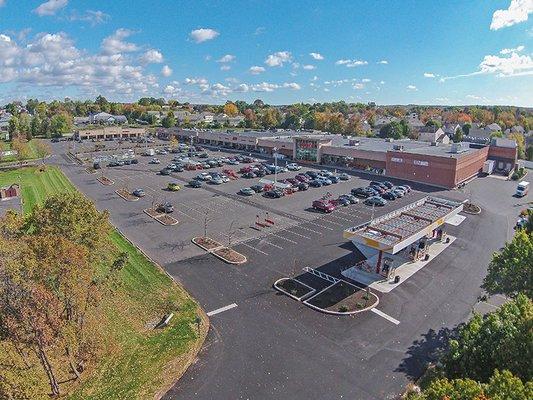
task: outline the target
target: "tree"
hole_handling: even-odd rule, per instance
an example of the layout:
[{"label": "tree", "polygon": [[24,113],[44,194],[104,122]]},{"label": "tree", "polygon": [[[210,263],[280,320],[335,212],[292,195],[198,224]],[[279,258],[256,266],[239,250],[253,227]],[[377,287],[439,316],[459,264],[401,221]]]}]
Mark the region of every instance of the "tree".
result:
[{"label": "tree", "polygon": [[497,369],[487,384],[480,383],[470,379],[459,379],[449,380],[445,378],[434,380],[427,386],[421,394],[412,394],[407,397],[408,400],[484,400],[492,399],[497,400],[528,400],[533,398],[533,384],[529,382],[524,383],[510,372],[503,370],[501,374]]},{"label": "tree", "polygon": [[525,158],[525,139],[523,134],[516,132],[512,132],[508,134],[508,138],[513,140],[516,142],[517,146],[517,150],[518,158],[523,159]]},{"label": "tree", "polygon": [[533,376],[533,368],[532,364],[533,356],[533,302],[522,293],[514,300],[502,306],[496,311],[483,316],[477,314],[467,323],[459,329],[457,337],[451,340],[449,344],[449,350],[442,359],[443,370],[447,378],[468,378],[487,383],[495,369],[506,369],[524,381],[530,381]]},{"label": "tree", "polygon": [[459,143],[457,142],[462,142],[464,137],[463,135],[463,131],[462,129],[458,127],[455,131],[453,139],[454,142]]},{"label": "tree", "polygon": [[224,113],[229,116],[232,117],[237,115],[239,111],[236,105],[235,104],[231,102],[227,102],[224,106],[223,109]]},{"label": "tree", "polygon": [[170,111],[163,119],[162,122],[162,126],[165,128],[170,128],[175,126],[176,125],[176,121],[173,112]]},{"label": "tree", "polygon": [[10,139],[12,139],[16,137],[18,135],[19,131],[19,121],[17,117],[13,115],[9,121],[8,127],[8,131]]},{"label": "tree", "polygon": [[35,152],[39,158],[41,158],[44,165],[44,158],[50,154],[51,154],[51,149],[50,145],[42,140],[36,138],[34,146]]},{"label": "tree", "polygon": [[72,118],[64,113],[60,113],[62,114],[57,114],[52,117],[50,121],[50,130],[53,136],[60,137],[67,133],[71,132],[72,128]]},{"label": "tree", "polygon": [[468,136],[471,128],[471,124],[469,123],[465,123],[462,127],[463,133]]},{"label": "tree", "polygon": [[45,137],[48,138],[52,137],[51,136],[51,130],[50,123],[50,119],[45,117],[41,122],[40,127],[40,134]]},{"label": "tree", "polygon": [[31,137],[35,137],[41,134],[41,121],[39,116],[37,115],[36,115],[32,118],[30,128]]},{"label": "tree", "polygon": [[384,125],[380,130],[380,136],[384,138],[387,138],[400,139],[404,137],[404,131],[402,126],[399,122],[395,121],[389,123]]},{"label": "tree", "polygon": [[529,145],[531,146],[528,146],[526,152],[526,156],[525,158],[529,161],[533,161],[533,145]]},{"label": "tree", "polygon": [[12,141],[12,149],[17,152],[16,156],[17,160],[21,163],[25,160],[29,158],[29,151],[28,144],[20,139],[19,137],[15,137]]},{"label": "tree", "polygon": [[495,252],[489,265],[488,269],[488,273],[484,280],[482,287],[490,294],[502,294],[512,297],[516,297],[519,293],[523,293],[533,299],[533,234],[520,229],[514,236],[511,242],[507,242],[501,252]]}]

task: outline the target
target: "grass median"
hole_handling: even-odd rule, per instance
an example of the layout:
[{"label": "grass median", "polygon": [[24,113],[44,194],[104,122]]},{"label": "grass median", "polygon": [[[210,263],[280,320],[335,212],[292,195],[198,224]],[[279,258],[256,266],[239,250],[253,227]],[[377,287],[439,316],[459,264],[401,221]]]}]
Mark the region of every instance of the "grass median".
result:
[{"label": "grass median", "polygon": [[[207,321],[203,319],[199,330],[196,322],[197,316],[203,317],[202,311],[186,292],[117,231],[113,229],[110,239],[116,252],[128,253],[128,262],[120,272],[116,289],[104,301],[102,309],[107,316],[105,330],[110,339],[104,355],[83,374],[80,380],[65,388],[66,399],[142,399],[151,398],[167,389],[180,377],[197,353],[206,335]],[[35,205],[43,202],[48,195],[76,191],[75,187],[57,167],[48,166],[44,172],[32,167],[0,172],[0,186],[16,183],[20,184],[25,212],[29,212]],[[154,330],[154,326],[167,312],[173,312],[174,316],[166,328]],[[39,381],[47,382],[44,376]]]}]

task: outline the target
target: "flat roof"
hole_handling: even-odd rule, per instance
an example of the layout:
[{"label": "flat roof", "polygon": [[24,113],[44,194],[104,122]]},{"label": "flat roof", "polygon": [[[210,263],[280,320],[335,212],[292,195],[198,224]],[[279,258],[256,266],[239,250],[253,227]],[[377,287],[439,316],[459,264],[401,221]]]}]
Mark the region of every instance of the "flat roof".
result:
[{"label": "flat roof", "polygon": [[463,203],[435,197],[428,196],[416,202],[361,225],[344,230],[344,237],[373,248],[394,254],[415,242],[419,239],[429,234],[435,229],[463,210]]}]

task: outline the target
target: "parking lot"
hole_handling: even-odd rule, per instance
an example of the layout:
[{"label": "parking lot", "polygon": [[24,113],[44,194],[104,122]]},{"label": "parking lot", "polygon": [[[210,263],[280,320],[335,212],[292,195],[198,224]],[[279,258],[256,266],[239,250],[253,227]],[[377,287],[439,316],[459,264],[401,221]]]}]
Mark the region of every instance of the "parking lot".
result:
[{"label": "parking lot", "polygon": [[[422,193],[414,191],[402,198],[390,202],[383,207],[372,207],[362,203],[339,206],[335,211],[325,214],[312,208],[313,201],[325,197],[336,199],[340,195],[350,193],[351,189],[368,185],[368,181],[352,175],[349,180],[329,185],[288,194],[280,198],[267,198],[261,192],[250,196],[244,196],[239,193],[240,189],[262,182],[283,180],[316,169],[305,167],[298,171],[291,171],[249,179],[243,178],[239,170],[251,164],[244,163],[199,170],[186,170],[165,175],[160,175],[160,170],[171,164],[176,155],[171,153],[142,156],[144,149],[136,149],[137,164],[107,167],[108,161],[99,163],[102,168],[84,178],[85,185],[91,191],[89,195],[106,201],[106,206],[130,218],[130,224],[136,224],[143,220],[143,229],[158,236],[162,248],[172,249],[165,260],[176,261],[197,254],[189,244],[191,237],[206,234],[219,242],[239,247],[239,251],[249,257],[267,256],[276,252],[291,251],[292,247],[305,246],[320,236],[332,234],[337,237],[341,235],[343,230],[371,219],[373,215],[379,215],[422,197]],[[170,227],[162,226],[142,213],[143,209],[169,201],[174,207],[173,217],[179,220],[178,225]],[[222,173],[228,169],[233,170],[238,178],[222,184],[203,183],[200,188],[192,188],[188,183],[201,173]],[[136,202],[127,202],[113,192],[119,188],[125,188],[130,192],[140,187],[147,194]],[[236,156],[234,154],[223,151],[206,150],[209,159]],[[95,180],[103,174],[115,183],[111,186],[103,186]],[[107,152],[94,152],[83,155],[89,159],[111,155]],[[181,189],[176,191],[166,189],[170,182],[178,183]],[[150,163],[155,157],[159,160],[159,164]],[[121,150],[110,153],[119,155],[125,152]],[[193,156],[194,161],[206,161]],[[260,159],[255,164],[266,160]],[[286,164],[282,160],[279,165]]]},{"label": "parking lot", "polygon": [[[312,201],[330,192],[335,196],[349,192],[351,188],[366,185],[377,177],[354,172],[350,181],[297,193],[277,199],[264,198],[260,194],[246,197],[235,194],[243,187],[253,185],[258,179],[240,179],[220,185],[205,184],[198,190],[184,185],[181,191],[171,192],[164,190],[170,181],[185,183],[201,171],[188,171],[167,176],[156,173],[173,159],[171,155],[161,156],[161,165],[149,165],[150,157],[138,157],[139,164],[103,169],[116,183],[105,187],[95,179],[102,173],[90,174],[63,155],[64,148],[56,147],[53,162],[58,163],[79,189],[92,198],[100,209],[109,209],[113,223],[187,289],[210,315],[212,329],[199,360],[164,398],[275,398],[291,392],[294,398],[329,398],[332,392],[340,397],[362,399],[395,398],[407,381],[420,373],[431,349],[439,344],[442,331],[465,320],[476,305],[481,291],[479,287],[492,251],[497,250],[512,231],[519,201],[512,197],[516,183],[487,178],[475,180],[463,191],[451,191],[420,187],[404,197],[374,209],[361,203],[340,208],[327,215],[309,210]],[[470,216],[459,226],[450,228],[449,233],[457,238],[451,246],[426,267],[392,292],[380,296],[379,313],[365,312],[353,317],[336,317],[319,313],[273,289],[272,284],[280,278],[297,276],[310,286],[319,289],[330,286],[325,280],[301,271],[307,266],[330,274],[342,267],[352,265],[357,257],[353,244],[342,237],[342,230],[391,211],[429,194],[457,200],[469,197],[483,208],[481,216]],[[192,236],[203,235],[205,214],[209,215],[208,234],[225,243],[230,239],[234,248],[248,257],[248,262],[240,266],[229,265],[204,252],[190,242]],[[165,227],[141,212],[154,201],[173,201],[178,225]],[[147,196],[135,202],[126,202],[113,192],[121,186],[144,188]],[[265,218],[267,214],[276,223],[270,228],[255,229],[256,217]],[[280,179],[296,174],[280,173]],[[319,378],[309,382],[309,374]],[[236,154],[221,150],[220,155]],[[82,144],[90,149],[94,144]]]}]

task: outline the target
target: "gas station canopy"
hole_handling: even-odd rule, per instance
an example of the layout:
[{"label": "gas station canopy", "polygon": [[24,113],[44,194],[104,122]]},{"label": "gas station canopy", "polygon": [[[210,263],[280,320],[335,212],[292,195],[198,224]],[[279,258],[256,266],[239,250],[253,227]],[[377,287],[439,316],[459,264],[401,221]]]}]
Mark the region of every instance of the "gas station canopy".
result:
[{"label": "gas station canopy", "polygon": [[360,243],[378,250],[384,251],[388,253],[395,254],[425,236],[430,234],[436,229],[458,214],[463,208],[463,203],[429,196],[416,202],[363,224],[345,230],[343,236],[355,243]]}]

